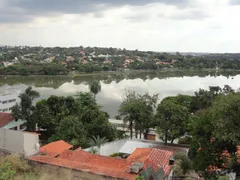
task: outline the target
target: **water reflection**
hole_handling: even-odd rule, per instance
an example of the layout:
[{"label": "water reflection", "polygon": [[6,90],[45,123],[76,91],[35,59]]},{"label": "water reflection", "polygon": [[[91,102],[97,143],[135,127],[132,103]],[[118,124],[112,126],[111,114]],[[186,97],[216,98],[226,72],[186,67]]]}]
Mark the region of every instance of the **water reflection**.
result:
[{"label": "water reflection", "polygon": [[120,74],[96,76],[80,77],[73,78],[66,76],[34,76],[24,77],[10,76],[4,79],[4,77],[0,77],[0,90],[2,90],[5,84],[12,87],[24,90],[29,85],[33,86],[35,90],[39,91],[41,95],[40,99],[49,97],[50,95],[67,96],[76,94],[77,91],[82,92],[88,92],[88,82],[94,79],[100,80],[102,85],[102,90],[97,96],[98,103],[103,106],[103,110],[107,111],[112,118],[116,115],[123,96],[126,90],[131,90],[140,93],[150,92],[150,94],[159,93],[159,98],[161,99],[167,96],[171,96],[179,94],[192,94],[200,88],[206,89],[210,86],[223,86],[227,84],[237,90],[240,86],[240,76],[235,72],[222,72],[215,75],[215,71],[211,73],[207,72],[163,72],[143,72],[145,73],[127,74]]}]

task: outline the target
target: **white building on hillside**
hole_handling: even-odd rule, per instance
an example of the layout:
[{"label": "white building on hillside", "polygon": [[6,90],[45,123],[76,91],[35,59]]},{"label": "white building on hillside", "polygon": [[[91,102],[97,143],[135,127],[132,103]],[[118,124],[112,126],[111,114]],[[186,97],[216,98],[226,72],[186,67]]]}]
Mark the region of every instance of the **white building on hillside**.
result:
[{"label": "white building on hillside", "polygon": [[10,113],[11,111],[11,109],[15,104],[20,102],[19,96],[21,92],[20,90],[10,89],[6,89],[5,91],[4,89],[4,92],[0,93],[0,112]]}]

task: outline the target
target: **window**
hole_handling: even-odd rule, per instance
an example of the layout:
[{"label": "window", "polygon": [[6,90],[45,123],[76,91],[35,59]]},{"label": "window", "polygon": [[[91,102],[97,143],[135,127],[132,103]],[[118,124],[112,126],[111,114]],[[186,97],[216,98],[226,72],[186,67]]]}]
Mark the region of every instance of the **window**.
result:
[{"label": "window", "polygon": [[12,99],[8,101],[9,103],[14,102],[16,102],[16,99]]},{"label": "window", "polygon": [[3,108],[3,112],[9,111],[8,110],[8,108],[4,109]]},{"label": "window", "polygon": [[9,102],[7,101],[2,101],[2,104],[7,104]]}]

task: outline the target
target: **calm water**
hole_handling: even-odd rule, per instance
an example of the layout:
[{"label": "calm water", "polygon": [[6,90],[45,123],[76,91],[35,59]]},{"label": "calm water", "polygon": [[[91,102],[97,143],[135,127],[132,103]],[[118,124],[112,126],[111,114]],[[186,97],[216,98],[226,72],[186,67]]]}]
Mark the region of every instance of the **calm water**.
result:
[{"label": "calm water", "polygon": [[104,111],[108,112],[112,119],[117,114],[118,108],[127,89],[128,90],[135,91],[141,93],[149,92],[150,94],[159,93],[160,100],[167,96],[173,96],[179,94],[186,94],[191,95],[200,88],[206,89],[210,86],[223,86],[227,84],[237,90],[240,86],[240,75],[236,72],[217,73],[203,72],[143,72],[145,73],[126,74],[110,75],[79,77],[74,78],[59,76],[19,76],[9,76],[4,79],[4,77],[0,77],[0,91],[4,89],[6,85],[14,88],[18,88],[22,89],[22,92],[30,85],[42,95],[39,99],[47,98],[52,95],[65,96],[74,95],[78,92],[89,92],[87,82],[97,79],[101,81],[102,88],[100,93],[96,97],[99,104],[102,105]]}]

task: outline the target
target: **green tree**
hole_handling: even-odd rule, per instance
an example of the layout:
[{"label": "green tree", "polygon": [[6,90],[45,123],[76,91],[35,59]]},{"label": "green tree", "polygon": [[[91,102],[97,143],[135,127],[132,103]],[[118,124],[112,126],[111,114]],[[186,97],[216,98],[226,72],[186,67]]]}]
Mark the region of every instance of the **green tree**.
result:
[{"label": "green tree", "polygon": [[171,139],[171,144],[177,138],[183,136],[186,131],[186,128],[188,123],[188,119],[189,115],[188,110],[186,107],[172,101],[168,99],[164,99],[158,106],[156,115],[155,116],[155,124],[158,128],[160,132],[160,136],[162,136],[164,141],[165,141],[165,145],[167,145],[167,141]]},{"label": "green tree", "polygon": [[19,96],[20,100],[20,104],[15,104],[17,105],[13,106],[12,111],[13,117],[14,117],[16,121],[20,119],[25,120],[26,120],[26,124],[25,122],[28,131],[35,131],[36,123],[36,119],[33,118],[33,113],[35,109],[35,108],[33,105],[33,101],[34,99],[39,97],[40,96],[38,92],[34,90],[32,90],[32,87],[28,87],[25,91],[25,92],[20,94]]},{"label": "green tree", "polygon": [[158,94],[151,96],[147,93],[143,95],[136,94],[135,92],[126,92],[126,94],[120,106],[119,111],[119,116],[122,117],[124,122],[129,124],[128,125],[130,130],[130,136],[132,139],[133,135],[133,128],[135,128],[135,134],[137,139],[138,132],[140,132],[140,139],[142,134],[142,133],[146,134],[151,125],[153,117],[153,114],[154,108],[158,98]]},{"label": "green tree", "polygon": [[240,112],[239,114],[240,108],[240,93],[231,93],[227,95],[223,95],[217,98],[215,102],[214,101],[213,106],[211,109],[212,117],[214,120],[215,137],[221,139],[225,141],[232,141],[238,143],[236,144],[240,144],[240,130],[239,132],[240,124],[240,120],[239,122],[240,116]]},{"label": "green tree", "polygon": [[87,146],[87,136],[86,132],[82,123],[77,117],[71,116],[65,116],[60,122],[56,129],[56,131],[55,135],[50,138],[50,141],[63,140],[69,142],[76,147],[83,147],[83,148]]},{"label": "green tree", "polygon": [[89,84],[89,88],[90,90],[94,95],[94,99],[96,95],[96,94],[101,91],[101,86],[100,81],[93,80],[95,81],[91,81]]}]

